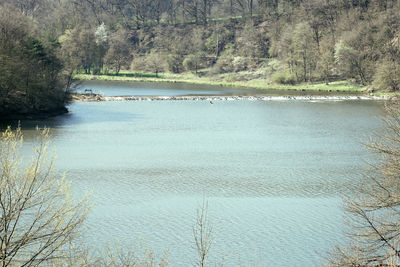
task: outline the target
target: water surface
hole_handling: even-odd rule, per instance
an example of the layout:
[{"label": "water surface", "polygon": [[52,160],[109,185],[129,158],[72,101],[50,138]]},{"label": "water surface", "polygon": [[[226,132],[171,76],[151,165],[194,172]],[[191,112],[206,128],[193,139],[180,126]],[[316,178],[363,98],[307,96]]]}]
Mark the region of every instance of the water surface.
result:
[{"label": "water surface", "polygon": [[213,105],[206,101],[159,101],[75,103],[71,105],[69,114],[42,121],[21,122],[27,143],[33,142],[33,126],[37,124],[52,127],[52,139],[58,157],[57,166],[60,171],[68,171],[75,196],[91,191],[96,204],[89,217],[86,239],[100,249],[106,244],[113,241],[121,245],[143,243],[151,247],[159,255],[168,250],[170,266],[188,266],[196,262],[192,232],[197,208],[204,198],[208,199],[210,218],[214,228],[214,243],[210,253],[210,262],[219,262],[225,259],[225,266],[233,266],[237,264],[265,266],[322,266],[325,253],[334,245],[344,241],[344,229],[341,197],[359,183],[366,161],[371,160],[361,143],[370,132],[380,127],[378,116],[382,113],[382,103],[370,101],[324,101],[318,102],[296,101],[215,101]]}]

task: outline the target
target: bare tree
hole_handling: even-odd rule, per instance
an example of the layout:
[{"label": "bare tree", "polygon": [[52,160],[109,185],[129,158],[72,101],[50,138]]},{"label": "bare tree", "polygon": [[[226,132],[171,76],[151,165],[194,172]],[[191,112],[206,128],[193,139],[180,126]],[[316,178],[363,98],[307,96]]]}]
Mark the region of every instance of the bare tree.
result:
[{"label": "bare tree", "polygon": [[74,205],[70,195],[70,187],[64,177],[58,178],[54,170],[54,162],[48,159],[47,154],[49,142],[49,129],[40,131],[37,145],[34,150],[34,156],[31,164],[24,168],[20,151],[22,144],[22,134],[20,129],[13,131],[9,128],[0,135],[0,215],[0,266],[38,266],[45,263],[50,265],[68,258],[68,245],[74,240],[87,216],[88,211],[87,198]]},{"label": "bare tree", "polygon": [[164,267],[168,265],[168,253],[166,253],[159,259],[157,259],[153,251],[147,248],[145,249],[135,249],[136,252],[133,252],[133,250],[128,248],[120,248],[119,245],[113,247],[109,247],[106,254],[101,256],[92,266],[111,267],[121,267],[119,266],[128,267],[137,267],[135,266],[144,267]]},{"label": "bare tree", "polygon": [[197,210],[197,214],[195,224],[193,228],[193,234],[197,252],[198,256],[197,266],[204,267],[209,253],[210,248],[213,243],[213,230],[209,220],[208,213],[208,202],[203,201],[202,206]]},{"label": "bare tree", "polygon": [[146,70],[150,71],[155,73],[157,79],[159,77],[159,73],[165,70],[165,64],[163,56],[159,52],[153,51],[146,57]]},{"label": "bare tree", "polygon": [[346,200],[345,205],[348,216],[347,217],[351,227],[351,231],[349,234],[352,240],[351,244],[346,248],[336,248],[331,261],[331,265],[336,266],[397,266],[400,262],[400,158],[400,100],[393,100],[386,104],[387,117],[384,118],[385,126],[383,132],[371,140],[366,146],[378,156],[378,163],[372,164],[372,168],[368,173],[365,180],[360,184],[358,193],[352,198]]}]

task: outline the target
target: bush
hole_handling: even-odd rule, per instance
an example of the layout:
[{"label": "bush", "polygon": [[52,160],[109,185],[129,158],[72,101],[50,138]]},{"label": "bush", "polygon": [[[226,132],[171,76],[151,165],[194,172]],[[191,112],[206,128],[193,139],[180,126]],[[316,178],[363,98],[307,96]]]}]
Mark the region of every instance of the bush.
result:
[{"label": "bush", "polygon": [[233,72],[234,70],[233,63],[232,65],[233,57],[229,56],[221,56],[217,61],[214,67],[213,72],[218,73],[222,73]]},{"label": "bush", "polygon": [[276,83],[281,84],[288,84],[293,85],[297,83],[298,81],[296,77],[292,74],[287,72],[283,72],[277,71],[272,75],[271,80]]},{"label": "bush", "polygon": [[164,56],[160,53],[156,52],[152,52],[146,56],[145,64],[146,68],[146,70],[152,72],[156,74],[156,77],[158,77],[158,73],[164,71],[165,69],[165,61]]},{"label": "bush", "polygon": [[235,72],[247,70],[248,68],[248,63],[249,63],[247,58],[243,57],[234,57],[232,62],[233,68]]},{"label": "bush", "polygon": [[358,183],[355,193],[345,199],[344,204],[346,215],[346,221],[350,227],[348,234],[351,238],[352,242],[346,247],[338,247],[331,253],[330,266],[399,266],[400,258],[399,244],[400,238],[400,200],[400,141],[399,137],[400,127],[400,103],[398,98],[387,102],[385,107],[386,115],[382,129],[371,140],[367,145],[370,150],[376,157],[376,161],[372,163],[371,168],[366,171],[364,179]]},{"label": "bush", "polygon": [[183,65],[185,69],[185,70],[190,71],[195,71],[197,74],[197,70],[199,69],[201,62],[201,56],[199,55],[191,54],[193,55],[188,55],[183,61]]},{"label": "bush", "polygon": [[182,61],[183,61],[181,56],[177,54],[169,54],[167,58],[167,64],[168,70],[174,73],[181,73],[183,70],[183,66]]},{"label": "bush", "polygon": [[146,58],[142,56],[137,56],[139,57],[134,57],[131,63],[130,68],[133,71],[146,71]]},{"label": "bush", "polygon": [[47,128],[40,132],[38,144],[34,149],[34,156],[32,162],[27,164],[23,162],[21,153],[23,138],[20,129],[13,131],[9,128],[0,134],[0,171],[1,177],[0,188],[1,224],[2,237],[0,241],[1,248],[0,255],[4,266],[36,266],[41,265],[56,266],[55,262],[67,258],[69,247],[80,233],[80,229],[87,216],[88,210],[88,204],[86,199],[75,204],[71,201],[69,183],[62,177],[57,177],[54,168],[54,162],[48,160],[47,154],[49,141]]},{"label": "bush", "polygon": [[400,89],[400,68],[397,63],[396,65],[394,62],[382,62],[378,67],[373,82],[373,87],[379,90],[385,90],[396,91]]}]

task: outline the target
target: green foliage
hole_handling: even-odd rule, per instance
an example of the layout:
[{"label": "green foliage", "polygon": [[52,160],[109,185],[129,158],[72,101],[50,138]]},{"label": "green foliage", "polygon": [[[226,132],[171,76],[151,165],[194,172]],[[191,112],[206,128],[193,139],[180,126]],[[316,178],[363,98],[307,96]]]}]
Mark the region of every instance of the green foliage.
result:
[{"label": "green foliage", "polygon": [[[0,109],[4,109],[5,98],[24,98],[24,106],[29,105],[31,109],[44,108],[47,104],[38,104],[43,100],[60,103],[66,89],[70,86],[75,73],[99,74],[111,71],[115,74],[130,68],[136,71],[157,73],[166,70],[178,74],[185,70],[197,72],[199,68],[216,76],[224,74],[237,80],[263,79],[265,83],[271,81],[284,84],[318,82],[331,83],[340,80],[351,80],[381,90],[398,90],[397,80],[400,61],[400,23],[398,19],[400,5],[399,1],[326,1],[320,0],[298,1],[281,0],[233,1],[228,0],[214,1],[133,0],[125,1],[92,1],[21,1],[5,0],[1,2],[0,27]],[[273,58],[281,66],[276,73],[261,74],[265,58]]]},{"label": "green foliage", "polygon": [[284,59],[288,67],[290,74],[296,77],[297,82],[305,82],[309,81],[313,77],[313,73],[315,69],[316,63],[316,52],[317,48],[313,41],[312,32],[310,27],[305,23],[298,23],[294,29],[287,29],[283,35],[281,42],[283,42],[279,52],[280,56]]},{"label": "green foliage", "polygon": [[167,56],[167,60],[166,61],[168,70],[172,72],[173,73],[181,73],[183,70],[183,65],[182,63],[183,61],[181,56],[177,54],[171,54]]},{"label": "green foliage", "polygon": [[367,78],[365,72],[364,61],[364,57],[360,55],[360,53],[350,46],[345,45],[342,41],[335,46],[335,58],[336,62],[339,67],[342,74],[348,78],[358,78],[361,83],[365,85],[367,82]]},{"label": "green foliage", "polygon": [[140,71],[138,72],[146,71],[147,68],[146,63],[147,63],[146,58],[145,56],[141,56],[136,54],[132,56],[134,57],[133,58],[130,65],[130,70],[135,71]]},{"label": "green foliage", "polygon": [[153,51],[148,55],[147,55],[145,60],[146,68],[144,68],[148,71],[154,72],[156,77],[158,77],[158,73],[164,71],[165,67],[165,63],[164,56],[157,52]]},{"label": "green foliage", "polygon": [[120,72],[120,76],[125,77],[129,77],[146,78],[156,78],[161,76],[154,73],[123,73],[121,74]]},{"label": "green foliage", "polygon": [[96,42],[96,38],[93,29],[77,27],[69,31],[66,32],[62,39],[62,52],[63,58],[69,65],[71,72],[77,70],[83,69],[85,73],[90,74],[94,68],[100,68],[95,64],[99,62],[98,57],[99,48]]},{"label": "green foliage", "polygon": [[318,80],[321,80],[326,82],[324,83],[329,83],[330,79],[335,75],[336,68],[335,70],[335,52],[332,44],[330,40],[329,39],[325,39],[320,42],[320,52],[316,67],[316,76]]},{"label": "green foliage", "polygon": [[212,29],[212,34],[206,39],[205,43],[205,47],[207,52],[218,57],[225,48],[226,47],[234,42],[234,32],[228,27],[224,27],[225,25],[224,24],[218,25],[218,23],[214,29]]},{"label": "green foliage", "polygon": [[253,63],[256,65],[254,59],[245,57],[240,57],[236,56],[238,57],[234,57],[232,61],[233,69],[234,72],[238,72],[243,71],[250,69]]},{"label": "green foliage", "polygon": [[63,84],[62,64],[57,55],[59,44],[53,40],[42,40],[30,32],[28,24],[29,20],[13,8],[8,6],[0,6],[0,23],[3,34],[0,35],[0,59],[2,59],[2,64],[0,64],[0,103],[0,114],[30,113],[43,112],[50,110],[56,110],[62,108],[64,104],[65,94],[65,88]]},{"label": "green foliage", "polygon": [[250,23],[248,22],[238,33],[236,37],[235,43],[237,47],[237,54],[243,57],[252,58],[265,58],[269,56],[269,41],[266,35],[265,29],[261,28],[263,27],[257,28],[252,22]]},{"label": "green foliage", "polygon": [[218,57],[216,62],[212,70],[213,73],[224,73],[231,72],[233,71],[233,67],[232,63],[234,55],[234,46],[232,45],[228,46],[223,52],[220,57]]},{"label": "green foliage", "polygon": [[292,74],[286,71],[280,72],[282,71],[276,71],[272,76],[271,80],[275,83],[282,84],[293,85],[297,83],[297,78]]},{"label": "green foliage", "polygon": [[104,58],[105,64],[115,71],[116,75],[118,75],[122,67],[126,67],[131,61],[131,57],[127,35],[127,32],[124,30],[119,30],[110,37],[109,44],[109,48]]},{"label": "green foliage", "polygon": [[228,55],[224,55],[219,58],[218,59],[213,69],[213,72],[216,73],[224,73],[233,72],[233,64],[232,66],[233,57],[232,57]]},{"label": "green foliage", "polygon": [[[61,260],[68,257],[70,245],[78,236],[89,211],[87,198],[76,203],[72,202],[70,196],[70,186],[63,176],[58,177],[53,160],[48,158],[49,140],[49,129],[37,130],[38,138],[31,161],[24,162],[22,156],[23,137],[20,128],[13,132],[9,126],[5,131],[0,133],[0,153],[1,157],[0,164],[0,204],[2,208],[0,215],[2,237],[0,241],[1,250],[0,255],[2,266],[62,266]],[[61,264],[56,264],[59,259]]]},{"label": "green foliage", "polygon": [[198,70],[201,65],[202,61],[202,58],[200,54],[193,54],[186,56],[183,62],[183,67],[184,65],[185,70],[190,71],[194,71],[197,73]]},{"label": "green foliage", "polygon": [[380,90],[398,91],[400,88],[400,66],[398,63],[391,61],[385,60],[379,64],[376,72],[372,86],[377,89]]}]

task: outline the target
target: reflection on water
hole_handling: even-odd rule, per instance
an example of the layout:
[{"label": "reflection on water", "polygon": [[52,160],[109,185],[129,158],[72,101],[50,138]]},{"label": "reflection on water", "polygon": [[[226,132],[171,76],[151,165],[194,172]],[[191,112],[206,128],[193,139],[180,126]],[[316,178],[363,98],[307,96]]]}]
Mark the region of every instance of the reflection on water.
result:
[{"label": "reflection on water", "polygon": [[320,266],[323,261],[322,255],[334,245],[344,240],[340,197],[359,182],[365,161],[371,160],[361,144],[371,131],[379,127],[378,117],[382,111],[380,103],[367,101],[351,102],[253,101],[215,101],[213,106],[206,101],[159,101],[153,102],[122,102],[76,103],[70,106],[70,114],[38,122],[22,122],[28,144],[32,142],[33,126],[38,123],[53,128],[52,137],[58,156],[57,166],[60,171],[67,170],[76,196],[91,190],[96,205],[89,218],[88,240],[100,248],[112,239],[124,245],[144,241],[160,254],[168,249],[170,266],[187,266],[195,261],[192,237],[192,228],[196,209],[205,197],[209,199],[210,215],[214,225],[216,242],[212,249],[211,261],[220,261],[224,256],[227,266],[238,263],[247,264],[257,263],[270,266]]}]

